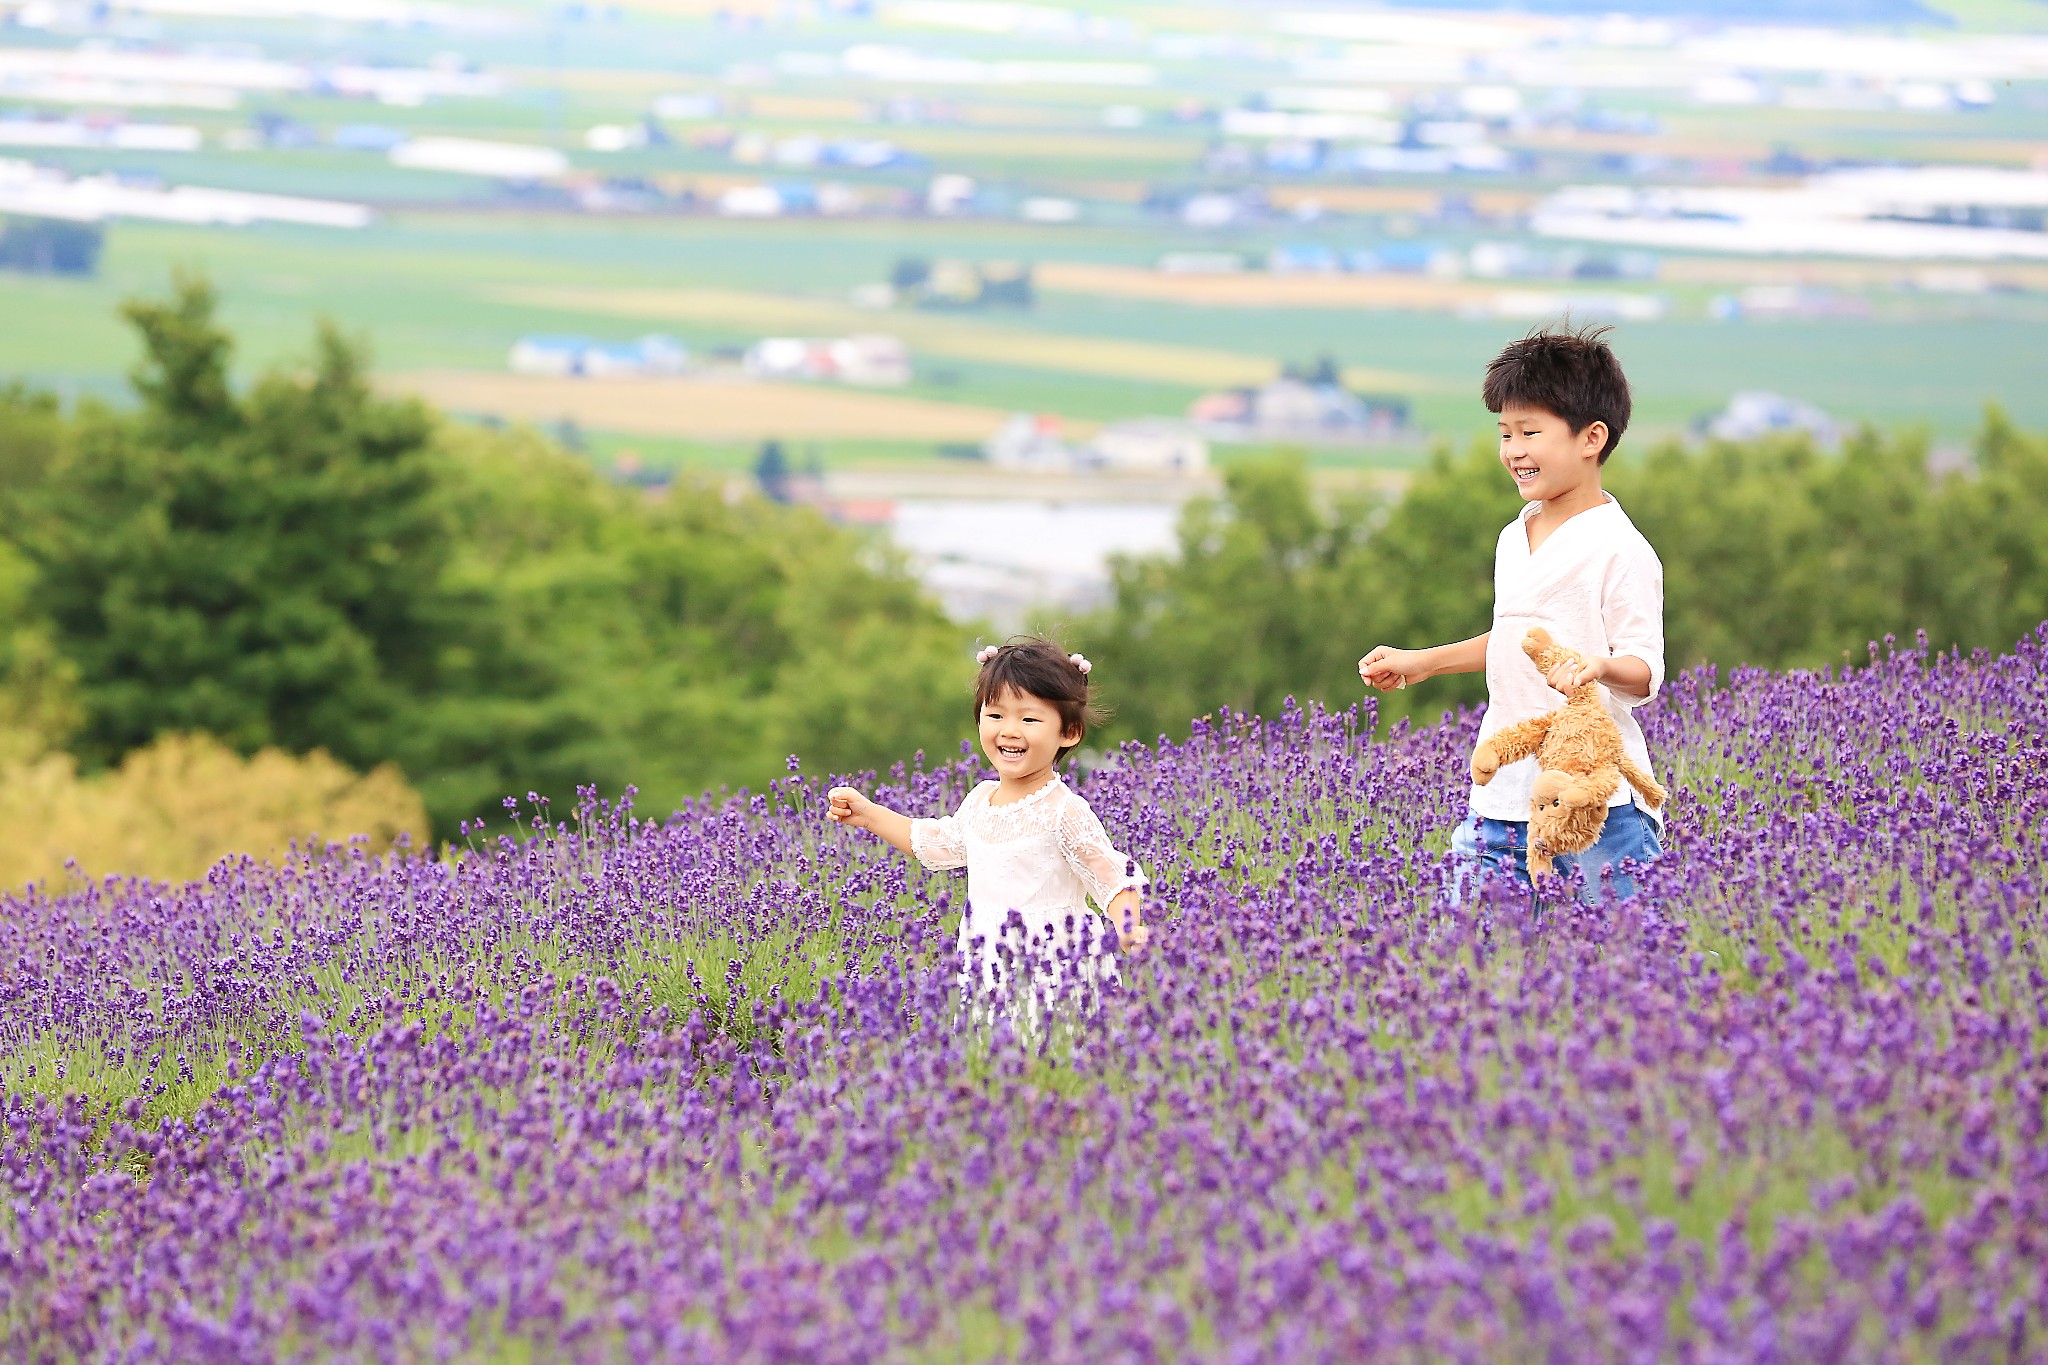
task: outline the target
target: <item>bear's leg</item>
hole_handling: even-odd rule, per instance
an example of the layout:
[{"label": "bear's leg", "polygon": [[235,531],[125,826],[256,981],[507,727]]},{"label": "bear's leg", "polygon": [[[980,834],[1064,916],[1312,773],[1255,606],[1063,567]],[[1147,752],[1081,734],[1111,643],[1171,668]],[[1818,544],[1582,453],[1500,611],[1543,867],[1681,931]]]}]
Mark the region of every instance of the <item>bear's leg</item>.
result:
[{"label": "bear's leg", "polygon": [[1666,789],[1647,773],[1640,769],[1624,754],[1618,761],[1619,774],[1644,801],[1651,810],[1661,810],[1668,797]]}]

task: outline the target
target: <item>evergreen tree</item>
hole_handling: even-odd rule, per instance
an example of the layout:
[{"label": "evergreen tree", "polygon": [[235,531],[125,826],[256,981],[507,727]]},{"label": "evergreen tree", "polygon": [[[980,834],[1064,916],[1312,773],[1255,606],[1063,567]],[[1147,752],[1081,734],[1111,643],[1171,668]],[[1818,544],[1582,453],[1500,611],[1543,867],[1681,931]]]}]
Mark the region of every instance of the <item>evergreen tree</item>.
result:
[{"label": "evergreen tree", "polygon": [[132,378],[141,409],[132,416],[88,409],[64,464],[26,499],[18,543],[37,571],[39,598],[78,677],[83,718],[74,744],[86,761],[103,764],[167,731],[214,732],[244,753],[272,744],[299,751],[322,747],[361,767],[388,757],[406,698],[432,683],[445,613],[438,585],[446,554],[445,521],[436,503],[428,415],[417,403],[379,399],[367,388],[360,354],[330,329],[322,329],[310,374],[266,376],[242,399],[229,384],[230,340],[214,321],[214,294],[199,280],[181,279],[171,299],[127,306],[146,352]]}]

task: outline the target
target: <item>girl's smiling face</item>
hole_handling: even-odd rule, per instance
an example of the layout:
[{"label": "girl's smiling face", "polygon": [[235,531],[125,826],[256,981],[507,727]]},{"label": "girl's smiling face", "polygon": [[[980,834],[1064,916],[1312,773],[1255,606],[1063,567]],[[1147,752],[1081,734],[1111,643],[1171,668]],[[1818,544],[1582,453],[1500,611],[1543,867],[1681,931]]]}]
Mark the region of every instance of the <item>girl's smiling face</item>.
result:
[{"label": "girl's smiling face", "polygon": [[1080,731],[1064,728],[1057,705],[1048,700],[1007,687],[988,700],[979,714],[979,734],[983,750],[1004,782],[1030,781],[1049,773],[1061,747],[1080,741]]}]

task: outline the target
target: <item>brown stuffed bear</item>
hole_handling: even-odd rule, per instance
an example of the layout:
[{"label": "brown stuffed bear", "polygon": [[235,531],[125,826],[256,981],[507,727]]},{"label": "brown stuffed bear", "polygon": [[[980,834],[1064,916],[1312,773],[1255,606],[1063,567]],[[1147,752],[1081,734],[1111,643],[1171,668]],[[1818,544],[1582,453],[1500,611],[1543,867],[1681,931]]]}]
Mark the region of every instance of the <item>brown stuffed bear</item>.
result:
[{"label": "brown stuffed bear", "polygon": [[[1606,818],[1609,802],[1624,777],[1653,811],[1662,808],[1667,791],[1632,762],[1623,750],[1619,731],[1606,710],[1597,682],[1573,689],[1560,709],[1505,728],[1477,746],[1471,764],[1474,782],[1487,785],[1501,766],[1535,754],[1540,771],[1532,791],[1527,864],[1532,875],[1549,874],[1555,856],[1582,852],[1597,842]],[[1521,648],[1546,676],[1555,665],[1584,656],[1557,644],[1541,626],[1529,628]]]}]

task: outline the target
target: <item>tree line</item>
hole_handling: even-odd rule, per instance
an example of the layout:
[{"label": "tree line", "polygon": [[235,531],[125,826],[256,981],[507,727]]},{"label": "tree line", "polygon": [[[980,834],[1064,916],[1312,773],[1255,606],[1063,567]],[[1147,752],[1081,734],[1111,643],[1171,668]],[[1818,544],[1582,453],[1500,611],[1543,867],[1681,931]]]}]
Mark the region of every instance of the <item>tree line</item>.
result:
[{"label": "tree line", "polygon": [[[531,790],[565,805],[578,785],[642,788],[641,809],[664,812],[710,787],[766,784],[795,753],[811,771],[846,771],[951,751],[967,733],[972,644],[988,627],[948,620],[882,540],[831,525],[817,513],[683,479],[658,497],[617,486],[537,433],[469,428],[369,385],[363,348],[322,327],[307,361],[236,388],[211,289],[189,278],[124,310],[142,342],[132,405],[61,408],[47,393],[0,389],[0,764],[61,752],[91,775],[173,735],[209,734],[238,754],[327,752],[359,773],[393,763],[418,792],[439,837]],[[1990,412],[1969,459],[1943,466],[1921,435],[1861,432],[1832,454],[1797,439],[1620,449],[1606,481],[1664,559],[1669,662],[1798,666],[1859,657],[1866,640],[1925,629],[1936,645],[2002,648],[2048,616],[2048,443]],[[1061,633],[1091,657],[1116,718],[1102,740],[1172,734],[1220,706],[1274,713],[1289,696],[1346,705],[1361,695],[1354,662],[1372,643],[1433,644],[1487,629],[1494,539],[1520,503],[1487,446],[1436,454],[1398,496],[1318,497],[1299,459],[1232,466],[1220,494],[1187,505],[1171,553],[1117,560],[1108,602]],[[1484,697],[1476,674],[1383,697],[1384,716],[1427,715]]]},{"label": "tree line", "polygon": [[[1965,460],[1934,452],[1924,433],[1859,431],[1837,452],[1820,452],[1804,437],[1619,448],[1603,481],[1659,552],[1665,571],[1666,665],[1806,667],[1862,658],[1868,641],[1925,630],[1934,647],[2005,649],[2048,617],[2048,439],[2023,433],[1993,407]],[[1186,507],[1172,552],[1117,561],[1110,602],[1082,631],[1126,734],[1184,732],[1188,717],[1223,706],[1271,714],[1289,697],[1347,705],[1359,696],[1355,660],[1376,642],[1415,647],[1469,637],[1489,629],[1495,538],[1521,506],[1488,442],[1456,454],[1440,450],[1396,500],[1357,495],[1320,503],[1298,458],[1230,468],[1222,494]],[[1380,697],[1383,717],[1427,715],[1485,699],[1484,677],[1475,673]]]},{"label": "tree line", "polygon": [[683,481],[660,499],[616,486],[533,432],[489,432],[444,421],[418,402],[375,393],[361,348],[323,327],[306,366],[266,374],[238,393],[210,287],[187,278],[168,296],[124,309],[143,342],[129,409],[86,402],[67,414],[48,395],[16,389],[0,394],[0,706],[0,748],[68,750],[90,772],[166,734],[210,733],[239,752],[324,750],[359,771],[393,761],[421,794],[438,835],[532,790],[565,805],[578,784],[642,788],[642,809],[667,810],[713,786],[765,780],[793,753],[835,770],[890,762],[959,729],[973,665],[966,638],[881,544],[832,526],[818,514]]}]

